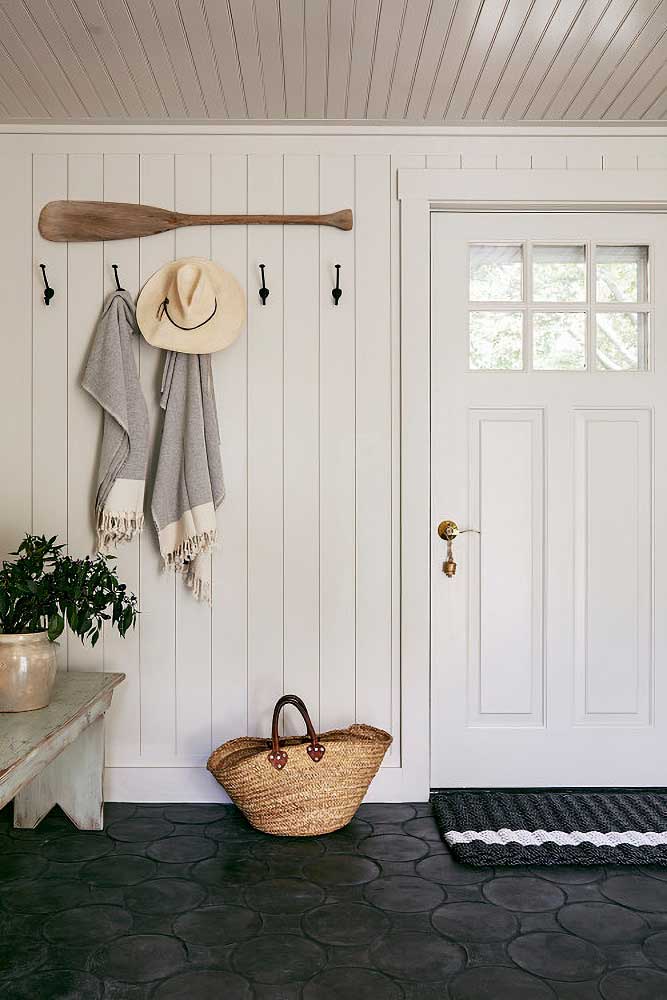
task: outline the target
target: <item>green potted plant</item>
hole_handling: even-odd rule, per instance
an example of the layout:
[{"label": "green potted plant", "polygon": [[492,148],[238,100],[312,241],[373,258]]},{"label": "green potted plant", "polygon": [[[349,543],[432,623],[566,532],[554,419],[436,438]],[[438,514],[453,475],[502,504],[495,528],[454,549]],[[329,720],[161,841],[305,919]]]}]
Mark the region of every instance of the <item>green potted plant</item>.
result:
[{"label": "green potted plant", "polygon": [[45,707],[49,703],[56,677],[56,640],[67,624],[81,640],[95,645],[106,621],[123,636],[136,624],[137,599],[118,578],[110,557],[99,556],[76,559],[63,553],[64,546],[56,544],[56,536],[49,538],[27,534],[10,561],[3,561],[0,570],[0,711],[23,711]]}]

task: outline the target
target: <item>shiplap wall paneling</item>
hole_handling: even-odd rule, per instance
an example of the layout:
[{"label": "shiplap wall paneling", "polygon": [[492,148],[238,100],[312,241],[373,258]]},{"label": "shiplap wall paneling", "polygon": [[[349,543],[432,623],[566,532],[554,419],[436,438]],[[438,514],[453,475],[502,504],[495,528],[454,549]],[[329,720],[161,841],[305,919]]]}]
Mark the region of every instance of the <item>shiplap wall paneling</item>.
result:
[{"label": "shiplap wall paneling", "polygon": [[[81,387],[81,380],[90,348],[91,340],[100,316],[104,285],[104,255],[102,243],[69,243],[68,248],[68,459],[66,474],[68,483],[68,544],[70,554],[78,558],[96,551],[96,539],[94,509],[96,474],[101,438],[102,419],[100,407]],[[104,200],[104,166],[102,154],[72,154],[69,158],[68,198],[85,200]],[[104,633],[94,648],[70,636],[69,649],[69,668],[103,670],[105,637]]]},{"label": "shiplap wall paneling", "polygon": [[[195,601],[182,579],[176,579],[176,752],[178,757],[188,760],[200,760],[209,754],[211,746],[211,611],[205,602]],[[177,210],[204,213],[211,212],[211,160],[209,154],[178,154],[175,159],[175,206]],[[211,226],[197,226],[177,230],[175,236],[176,258],[193,257],[211,258]]]},{"label": "shiplap wall paneling", "polygon": [[[355,392],[355,235],[323,227],[320,237],[321,260],[320,331],[320,645],[320,724],[324,730],[347,723],[355,716],[356,547],[355,430],[356,407]],[[333,211],[337,206],[354,205],[354,156],[326,154],[320,158],[320,208],[323,213]],[[335,263],[340,263],[342,296],[338,306],[334,305],[331,290],[335,283]]]},{"label": "shiplap wall paneling", "polygon": [[[318,227],[284,227],[284,525],[284,689],[286,693],[297,693],[306,703],[315,727],[319,727],[319,680],[320,664],[319,635],[320,526],[319,521],[319,367],[320,345],[319,314],[321,294],[319,260],[320,231]],[[319,158],[315,154],[284,157],[284,212],[289,213],[317,213],[319,209]],[[285,732],[303,732],[303,723],[295,709],[285,711]]]},{"label": "shiplap wall paneling", "polygon": [[[140,666],[140,631],[135,627],[123,639],[115,629],[106,627],[104,637],[104,668],[108,671],[123,671],[126,675],[125,681],[120,687],[109,711],[109,723],[105,728],[107,750],[111,759],[118,753],[137,758],[140,752],[141,711]],[[138,293],[140,285],[139,256],[139,239],[106,242],[103,246],[104,275],[103,280],[104,303],[116,287],[112,264],[117,264],[120,283],[134,299]],[[104,200],[131,203],[139,202],[140,186],[140,167],[139,156],[135,154],[105,154],[103,164]],[[140,539],[136,535],[132,542],[117,547],[115,565],[120,579],[127,584],[129,589],[140,597]],[[139,365],[139,335],[133,341],[134,362]]]},{"label": "shiplap wall paneling", "polygon": [[[248,425],[247,429],[248,471],[248,730],[251,735],[269,733],[273,704],[283,692],[283,573],[284,561],[283,528],[284,505],[283,494],[283,226],[261,226],[248,229]],[[248,213],[281,213],[283,202],[283,157],[277,155],[251,155],[248,159]],[[264,307],[259,299],[260,263],[264,264],[269,297]]]},{"label": "shiplap wall paneling", "polygon": [[[212,580],[213,590],[211,667],[212,687],[212,721],[213,745],[218,747],[224,740],[247,734],[247,546],[248,532],[247,509],[247,323],[229,348],[212,356],[221,440],[221,446],[226,496],[218,515],[220,544],[213,554]],[[214,155],[212,159],[212,212],[244,212],[247,206],[247,156],[242,155]],[[235,277],[247,293],[247,227],[212,227],[212,256],[214,261]]]},{"label": "shiplap wall paneling", "polygon": [[[67,308],[68,295],[67,272],[67,245],[44,241],[37,228],[38,216],[45,201],[67,198],[67,177],[68,167],[66,154],[46,154],[33,156],[33,254],[32,283],[33,319],[32,342],[33,365],[32,378],[32,525],[34,532],[49,537],[57,534],[59,543],[67,543],[67,467],[68,357]],[[66,630],[60,638],[57,654],[60,669],[67,666],[68,635]],[[44,301],[44,286],[40,263],[46,264],[48,280],[56,292],[47,307]]]},{"label": "shiplap wall paneling", "polygon": [[355,185],[355,239],[357,264],[356,311],[355,443],[356,521],[356,643],[355,698],[357,719],[392,731],[392,702],[395,695],[392,672],[392,582],[393,546],[392,517],[392,371],[391,338],[391,251],[390,158],[385,155],[357,155]]},{"label": "shiplap wall paneling", "polygon": [[[140,357],[140,379],[149,414],[150,441],[145,503],[146,523],[140,542],[140,582],[141,614],[138,625],[141,647],[140,697],[141,701],[141,756],[148,761],[164,761],[174,757],[176,742],[175,726],[176,708],[176,643],[175,576],[163,571],[150,510],[150,501],[163,417],[158,403],[165,355],[141,338],[139,343]],[[174,209],[174,180],[175,168],[173,155],[143,154],[140,163],[140,190],[142,203]],[[142,286],[156,270],[175,257],[175,235],[173,231],[140,239],[140,282]]]},{"label": "shiplap wall paneling", "polygon": [[2,517],[0,523],[0,558],[5,558],[10,551],[14,551],[23,534],[31,529],[32,461],[32,412],[33,404],[31,386],[32,349],[31,326],[33,301],[32,270],[29,266],[32,238],[32,165],[30,155],[3,156],[0,160],[0,189],[9,195],[3,200],[4,212],[3,228],[10,240],[0,268],[0,290],[5,307],[1,333],[2,353],[0,388],[5,427],[11,427],[11,433],[4,433],[0,439],[0,455],[2,462]]}]

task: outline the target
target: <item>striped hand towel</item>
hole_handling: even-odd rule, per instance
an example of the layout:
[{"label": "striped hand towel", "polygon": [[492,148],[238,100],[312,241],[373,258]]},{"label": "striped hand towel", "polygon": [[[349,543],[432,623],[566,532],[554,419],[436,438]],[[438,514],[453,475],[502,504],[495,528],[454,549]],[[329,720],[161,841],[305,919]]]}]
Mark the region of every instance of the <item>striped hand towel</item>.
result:
[{"label": "striped hand towel", "polygon": [[220,449],[220,441],[210,356],[167,352],[162,381],[161,406],[164,411],[164,421],[152,501],[152,512],[158,533],[160,550],[165,566],[183,574],[196,599],[211,601],[210,549],[217,541],[216,511],[225,495]]},{"label": "striped hand towel", "polygon": [[93,341],[82,382],[83,387],[102,407],[104,414],[103,434],[98,473],[98,484],[95,503],[98,551],[106,553],[121,541],[128,541],[142,530],[144,519],[143,509],[148,445],[148,412],[137,373],[131,338],[137,330],[134,306],[130,296],[125,290],[112,293],[103,310]]}]

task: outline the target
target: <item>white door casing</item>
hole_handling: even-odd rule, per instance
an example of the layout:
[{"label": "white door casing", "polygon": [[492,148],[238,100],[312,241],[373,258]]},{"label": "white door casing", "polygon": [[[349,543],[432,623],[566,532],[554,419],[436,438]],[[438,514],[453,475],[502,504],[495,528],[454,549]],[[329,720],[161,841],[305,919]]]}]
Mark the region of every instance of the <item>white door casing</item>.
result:
[{"label": "white door casing", "polygon": [[[414,784],[423,788],[427,741],[423,737],[430,715],[429,658],[426,645],[430,616],[425,584],[435,562],[440,573],[442,549],[433,550],[434,532],[442,512],[432,512],[424,487],[430,477],[430,329],[431,319],[430,274],[431,262],[430,213],[437,209],[476,211],[551,211],[628,213],[644,211],[667,213],[667,170],[654,169],[601,172],[583,169],[493,170],[422,169],[415,167],[399,169],[397,186],[401,209],[400,250],[401,270],[402,388],[401,475],[403,512],[401,589],[402,593],[401,645],[403,657],[402,704],[404,747],[409,753]],[[454,765],[462,756],[457,747],[451,760]],[[430,776],[431,787],[438,783],[434,773]],[[446,782],[453,785],[456,779],[448,774]]]},{"label": "white door casing", "polygon": [[[594,287],[594,248],[616,244],[649,246],[649,268],[664,274],[667,246],[663,217],[653,213],[433,213],[432,218],[432,533],[431,785],[436,786],[663,785],[663,750],[667,733],[666,693],[660,670],[666,647],[660,607],[666,597],[661,567],[666,563],[659,516],[667,498],[664,452],[667,429],[667,300],[661,280],[650,280],[649,338],[646,371],[597,371],[591,337],[582,370],[469,370],[469,275],[470,246],[485,244],[524,246],[524,298],[530,300],[531,254],[545,253],[541,244],[585,246],[587,287]],[[559,310],[579,327],[595,327],[595,305],[527,306],[524,360],[540,348],[539,325]],[[440,571],[446,548],[434,531],[442,517],[482,532],[462,535],[453,545],[459,572],[450,580]],[[521,303],[474,305],[473,316],[493,314],[518,325]],[[602,304],[602,323],[618,307]]]}]

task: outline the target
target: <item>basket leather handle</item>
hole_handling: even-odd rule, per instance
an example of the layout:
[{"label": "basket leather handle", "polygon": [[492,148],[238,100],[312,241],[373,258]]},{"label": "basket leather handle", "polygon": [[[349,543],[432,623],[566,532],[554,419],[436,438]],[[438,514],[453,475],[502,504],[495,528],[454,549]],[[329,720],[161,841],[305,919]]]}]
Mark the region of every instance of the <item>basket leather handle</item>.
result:
[{"label": "basket leather handle", "polygon": [[272,749],[267,759],[276,770],[282,770],[286,765],[288,758],[287,752],[280,749],[280,745],[278,729],[280,713],[285,705],[291,704],[298,710],[304,721],[310,742],[305,748],[311,760],[316,763],[321,760],[325,752],[325,748],[321,743],[316,733],[304,702],[297,695],[284,695],[277,702],[274,709],[272,723]]}]

